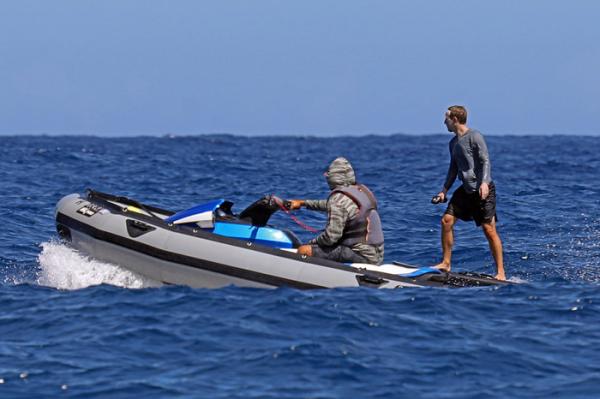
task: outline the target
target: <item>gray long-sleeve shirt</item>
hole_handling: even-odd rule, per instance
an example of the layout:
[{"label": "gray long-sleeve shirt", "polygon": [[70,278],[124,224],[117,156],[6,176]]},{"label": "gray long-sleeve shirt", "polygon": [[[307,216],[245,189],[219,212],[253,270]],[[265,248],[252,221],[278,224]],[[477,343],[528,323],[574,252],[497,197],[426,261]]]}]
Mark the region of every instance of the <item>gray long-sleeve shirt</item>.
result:
[{"label": "gray long-sleeve shirt", "polygon": [[456,136],[450,141],[449,146],[451,157],[450,163],[444,187],[448,191],[457,177],[462,181],[462,185],[468,193],[476,192],[482,182],[489,183],[492,181],[491,174],[491,166],[487,146],[483,137],[479,131],[470,128],[463,136]]}]

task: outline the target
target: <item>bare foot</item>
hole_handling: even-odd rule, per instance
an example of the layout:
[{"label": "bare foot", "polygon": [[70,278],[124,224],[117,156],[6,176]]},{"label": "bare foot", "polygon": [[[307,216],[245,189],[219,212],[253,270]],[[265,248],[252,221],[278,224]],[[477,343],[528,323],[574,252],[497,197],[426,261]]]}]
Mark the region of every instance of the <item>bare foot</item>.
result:
[{"label": "bare foot", "polygon": [[451,268],[451,267],[450,263],[442,262],[434,266],[431,267],[434,268],[444,272],[450,272]]},{"label": "bare foot", "polygon": [[506,278],[505,273],[498,273],[494,278],[498,280],[504,280],[502,281],[506,280]]}]

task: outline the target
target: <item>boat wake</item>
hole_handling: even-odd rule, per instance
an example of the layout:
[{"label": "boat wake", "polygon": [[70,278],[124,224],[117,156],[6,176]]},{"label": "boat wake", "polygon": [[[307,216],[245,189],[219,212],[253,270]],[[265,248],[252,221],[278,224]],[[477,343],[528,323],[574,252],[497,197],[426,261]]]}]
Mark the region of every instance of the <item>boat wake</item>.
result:
[{"label": "boat wake", "polygon": [[160,283],[112,264],[104,263],[84,256],[75,250],[59,242],[51,241],[41,244],[42,250],[38,257],[38,261],[40,269],[37,276],[36,284],[60,289],[71,290],[80,289],[95,285],[106,284],[127,288],[135,289],[160,286]]}]

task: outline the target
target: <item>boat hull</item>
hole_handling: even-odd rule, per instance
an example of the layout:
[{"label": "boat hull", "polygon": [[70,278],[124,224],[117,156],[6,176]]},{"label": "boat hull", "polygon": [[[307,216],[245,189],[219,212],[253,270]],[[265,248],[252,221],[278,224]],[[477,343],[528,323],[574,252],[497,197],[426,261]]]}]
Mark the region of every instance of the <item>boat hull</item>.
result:
[{"label": "boat hull", "polygon": [[448,278],[456,274],[417,269],[407,265],[387,265],[345,264],[299,255],[294,250],[273,248],[248,241],[219,236],[194,227],[171,224],[165,221],[172,212],[144,206],[137,202],[135,207],[120,197],[110,198],[89,194],[86,198],[73,193],[59,201],[56,210],[56,220],[58,233],[76,249],[93,258],[118,265],[162,283],[205,288],[218,288],[229,285],[264,288],[287,286],[304,289],[366,286],[376,288],[396,288],[422,286],[479,286],[501,284],[498,280],[484,278],[479,280],[448,284]]}]

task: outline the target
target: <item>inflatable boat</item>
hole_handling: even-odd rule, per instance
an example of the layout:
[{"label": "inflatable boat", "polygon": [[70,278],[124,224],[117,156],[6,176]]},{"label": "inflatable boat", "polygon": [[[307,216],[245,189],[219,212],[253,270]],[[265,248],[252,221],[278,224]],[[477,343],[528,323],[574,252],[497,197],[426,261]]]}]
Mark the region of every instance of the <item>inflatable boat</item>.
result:
[{"label": "inflatable boat", "polygon": [[269,288],[287,286],[304,289],[346,287],[398,288],[423,286],[442,287],[470,287],[511,284],[486,275],[471,273],[447,273],[428,267],[418,267],[396,262],[381,265],[341,263],[297,254],[296,249],[301,243],[293,232],[267,225],[271,215],[282,208],[284,201],[274,196],[267,196],[258,200],[238,214],[233,213],[233,203],[223,199],[214,200],[179,212],[166,210],[125,197],[88,190],[85,195],[75,194],[67,195],[58,202],[55,213],[57,231],[62,239],[81,252],[93,258],[118,265],[162,283],[207,288],[217,288],[229,285]]}]

